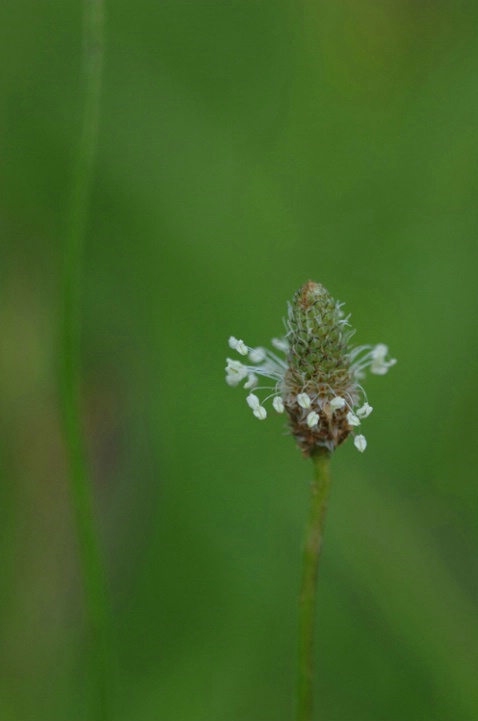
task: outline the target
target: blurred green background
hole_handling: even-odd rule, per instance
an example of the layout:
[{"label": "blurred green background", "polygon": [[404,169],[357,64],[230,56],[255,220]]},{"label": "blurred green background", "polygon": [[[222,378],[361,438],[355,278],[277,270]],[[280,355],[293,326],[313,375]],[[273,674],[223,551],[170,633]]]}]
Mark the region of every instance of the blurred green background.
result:
[{"label": "blurred green background", "polygon": [[[118,721],[287,721],[292,718],[300,547],[311,471],[276,417],[258,424],[239,390],[226,387],[223,370],[230,333],[256,346],[281,333],[287,299],[309,277],[322,283],[352,311],[359,343],[387,342],[399,363],[386,378],[371,377],[366,386],[375,412],[367,422],[368,450],[362,457],[349,442],[333,459],[334,480],[319,587],[317,720],[324,721],[476,721],[478,717],[478,647],[477,354],[478,7],[458,0],[307,0],[140,0],[108,2],[107,46],[101,129],[84,269],[83,302],[83,409],[102,543],[106,554],[117,646]],[[1,597],[0,720],[5,721],[83,721],[91,717],[88,683],[88,638],[58,407],[58,324],[66,207],[80,112],[81,2],[23,0],[0,8],[0,204],[1,434],[0,539]]]}]

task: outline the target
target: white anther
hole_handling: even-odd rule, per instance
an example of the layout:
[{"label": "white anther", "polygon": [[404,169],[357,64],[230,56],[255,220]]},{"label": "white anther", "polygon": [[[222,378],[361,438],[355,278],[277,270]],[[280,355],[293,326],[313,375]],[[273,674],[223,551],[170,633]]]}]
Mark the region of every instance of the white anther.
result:
[{"label": "white anther", "polygon": [[332,411],[338,410],[343,408],[346,404],[344,398],[337,396],[330,402],[330,404],[329,405]]},{"label": "white anther", "polygon": [[234,360],[227,358],[226,375],[226,381],[229,385],[233,386],[237,386],[243,379],[247,377],[249,372],[247,368],[239,361]]},{"label": "white anther", "polygon": [[319,421],[319,415],[314,411],[313,411],[308,414],[307,419],[307,423],[310,428],[311,428],[317,425]]},{"label": "white anther", "polygon": [[288,342],[284,339],[276,338],[272,338],[271,343],[275,348],[279,350],[284,352],[288,352],[289,348],[289,346]]},{"label": "white anther", "polygon": [[246,401],[247,403],[252,410],[257,410],[260,406],[260,400],[255,394],[251,393],[247,396]]},{"label": "white anther", "polygon": [[266,409],[262,406],[259,406],[253,410],[253,415],[257,418],[261,420],[263,420],[267,417],[267,413]]},{"label": "white anther", "polygon": [[380,343],[381,344],[378,344],[373,348],[371,353],[374,360],[383,359],[385,358],[388,353],[388,346],[384,344]]},{"label": "white anther", "polygon": [[248,350],[246,346],[242,340],[239,340],[232,336],[229,339],[229,346],[233,349],[235,350],[242,355],[245,356],[248,354]]},{"label": "white anther", "polygon": [[362,419],[366,418],[370,415],[373,410],[373,406],[372,408],[366,401],[363,406],[356,411],[356,415],[357,417]]},{"label": "white anther", "polygon": [[276,396],[273,400],[272,404],[277,413],[283,413],[284,411],[284,404],[281,397],[280,396]]},{"label": "white anther", "polygon": [[367,446],[367,442],[365,437],[362,435],[356,435],[354,439],[354,444],[357,449],[361,452],[364,452]]},{"label": "white anther", "polygon": [[259,363],[261,362],[266,358],[266,354],[264,349],[260,347],[256,347],[258,348],[252,349],[249,353],[249,359],[254,363]]},{"label": "white anther", "polygon": [[352,412],[350,410],[347,414],[346,419],[347,417],[347,422],[352,426],[359,426],[361,423],[360,419]]},{"label": "white anther", "polygon": [[377,344],[371,352],[372,362],[370,369],[371,372],[378,375],[383,375],[387,373],[389,368],[396,364],[397,360],[395,359],[385,360],[388,353],[388,347],[384,344]]},{"label": "white anther", "polygon": [[257,376],[253,373],[249,373],[248,379],[244,386],[245,389],[249,389],[253,388],[257,385],[258,381],[258,380]]},{"label": "white anther", "polygon": [[305,409],[309,409],[311,406],[311,400],[308,394],[306,393],[299,393],[297,397],[297,401],[299,405],[300,406]]}]

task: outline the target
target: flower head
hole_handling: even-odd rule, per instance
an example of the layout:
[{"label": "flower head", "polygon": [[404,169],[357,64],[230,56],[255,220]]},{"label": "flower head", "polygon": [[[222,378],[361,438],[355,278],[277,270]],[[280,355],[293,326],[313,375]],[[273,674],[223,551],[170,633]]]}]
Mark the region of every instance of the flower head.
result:
[{"label": "flower head", "polygon": [[[384,344],[351,347],[350,341],[354,332],[342,309],[342,304],[335,300],[322,285],[309,281],[295,295],[288,307],[285,337],[272,339],[274,352],[262,347],[251,348],[233,336],[229,340],[229,346],[248,359],[249,365],[235,360],[227,359],[226,380],[229,385],[236,386],[246,378],[245,389],[271,390],[263,402],[255,393],[249,393],[246,400],[254,415],[262,420],[268,416],[264,404],[270,397],[277,413],[286,412],[290,430],[305,455],[310,456],[322,448],[332,451],[352,434],[372,412],[361,383],[368,367],[373,374],[384,375],[397,361],[388,357],[388,347]],[[354,442],[356,448],[363,453],[367,444],[364,435],[355,435]],[[271,386],[257,387],[259,375],[271,381]]]}]

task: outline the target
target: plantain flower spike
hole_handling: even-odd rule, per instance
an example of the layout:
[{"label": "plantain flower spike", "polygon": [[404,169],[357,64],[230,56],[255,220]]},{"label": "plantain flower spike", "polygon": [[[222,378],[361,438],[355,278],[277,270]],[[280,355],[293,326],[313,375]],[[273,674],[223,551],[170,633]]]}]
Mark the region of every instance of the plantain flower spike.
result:
[{"label": "plantain flower spike", "polygon": [[[305,456],[310,456],[323,448],[331,452],[352,435],[372,411],[361,383],[368,367],[373,374],[384,375],[396,363],[396,359],[388,359],[388,347],[383,344],[350,347],[349,342],[354,332],[342,310],[342,303],[335,301],[322,284],[310,281],[297,291],[288,307],[288,315],[285,321],[286,333],[283,338],[273,338],[272,345],[282,356],[265,348],[252,348],[231,336],[229,346],[248,359],[251,364],[229,359],[226,368],[226,381],[234,387],[247,378],[244,388],[249,389],[257,384],[258,376],[266,377],[273,384],[259,389],[271,391],[261,403],[256,394],[249,394],[247,401],[255,416],[263,421],[267,415],[263,404],[271,397],[274,409],[278,412],[286,411],[290,429]],[[366,449],[367,442],[364,435],[355,435],[354,445],[361,453]]]}]

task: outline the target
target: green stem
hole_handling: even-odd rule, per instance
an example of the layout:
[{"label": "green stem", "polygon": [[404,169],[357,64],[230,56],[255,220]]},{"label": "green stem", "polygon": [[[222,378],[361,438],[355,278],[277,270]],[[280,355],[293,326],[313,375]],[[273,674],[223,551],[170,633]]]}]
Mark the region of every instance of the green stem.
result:
[{"label": "green stem", "polygon": [[314,477],[311,487],[311,498],[302,558],[302,577],[299,601],[299,629],[298,690],[297,721],[312,721],[314,684],[314,645],[316,610],[316,599],[318,567],[323,535],[323,531],[326,509],[330,486],[330,453],[324,450],[315,454],[312,458],[314,465]]},{"label": "green stem", "polygon": [[84,582],[86,606],[93,639],[92,659],[95,693],[97,697],[97,718],[106,721],[111,718],[110,699],[111,648],[110,637],[110,617],[105,575],[93,515],[93,495],[86,458],[81,422],[80,397],[81,359],[80,361],[82,252],[86,235],[90,194],[93,179],[99,120],[103,57],[103,0],[84,0],[83,56],[84,91],[80,133],[75,160],[66,226],[63,277],[61,332],[60,383],[62,420],[68,459],[72,501],[75,516]]}]

